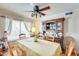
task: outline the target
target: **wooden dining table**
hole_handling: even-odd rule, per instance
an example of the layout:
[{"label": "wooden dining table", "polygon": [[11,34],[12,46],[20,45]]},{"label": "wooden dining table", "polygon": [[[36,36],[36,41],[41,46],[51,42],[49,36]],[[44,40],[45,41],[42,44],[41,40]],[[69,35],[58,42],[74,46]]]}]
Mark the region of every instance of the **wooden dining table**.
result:
[{"label": "wooden dining table", "polygon": [[26,50],[26,55],[29,56],[58,56],[62,54],[60,53],[62,53],[60,44],[58,43],[46,41],[47,40],[38,39],[38,42],[34,42],[34,38],[26,38],[28,39],[18,40],[17,39],[17,44],[21,46],[22,48]]}]

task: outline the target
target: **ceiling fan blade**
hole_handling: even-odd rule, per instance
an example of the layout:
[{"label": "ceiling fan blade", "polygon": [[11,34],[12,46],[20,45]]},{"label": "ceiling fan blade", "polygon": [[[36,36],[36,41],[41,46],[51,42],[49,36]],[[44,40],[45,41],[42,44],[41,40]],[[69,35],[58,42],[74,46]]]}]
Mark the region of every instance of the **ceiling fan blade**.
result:
[{"label": "ceiling fan blade", "polygon": [[45,16],[47,14],[45,14],[41,12],[37,12],[40,14]]},{"label": "ceiling fan blade", "polygon": [[48,6],[46,7],[39,10],[40,11],[44,11],[50,9],[50,6]]}]

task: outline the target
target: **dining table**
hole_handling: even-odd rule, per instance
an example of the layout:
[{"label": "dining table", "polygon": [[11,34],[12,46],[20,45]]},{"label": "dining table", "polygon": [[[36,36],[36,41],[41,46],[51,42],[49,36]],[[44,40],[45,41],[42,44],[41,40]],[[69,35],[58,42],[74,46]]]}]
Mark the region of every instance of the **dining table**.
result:
[{"label": "dining table", "polygon": [[60,56],[62,52],[61,49],[61,47],[59,43],[47,41],[42,39],[38,39],[38,41],[36,42],[33,40],[36,38],[31,37],[26,39],[17,40],[17,44],[20,45],[24,50],[25,48],[26,54],[26,56]]}]

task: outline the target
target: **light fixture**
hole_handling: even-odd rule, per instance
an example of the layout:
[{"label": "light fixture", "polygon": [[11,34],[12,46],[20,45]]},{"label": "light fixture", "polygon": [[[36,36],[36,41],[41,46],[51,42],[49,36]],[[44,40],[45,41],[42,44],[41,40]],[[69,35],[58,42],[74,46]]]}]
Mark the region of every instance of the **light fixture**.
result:
[{"label": "light fixture", "polygon": [[36,17],[34,18],[42,17],[42,15],[41,15],[36,12],[35,13],[31,13],[31,17]]}]

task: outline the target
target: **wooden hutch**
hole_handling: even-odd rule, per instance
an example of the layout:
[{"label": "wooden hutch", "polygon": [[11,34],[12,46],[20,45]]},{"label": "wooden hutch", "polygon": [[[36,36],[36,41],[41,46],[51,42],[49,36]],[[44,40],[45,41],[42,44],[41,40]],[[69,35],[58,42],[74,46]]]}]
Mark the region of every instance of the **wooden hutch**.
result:
[{"label": "wooden hutch", "polygon": [[62,45],[63,45],[64,33],[64,20],[66,19],[62,18],[57,18],[59,19],[54,19],[45,21],[42,23],[43,27],[44,30],[49,32],[49,33],[55,37],[55,40],[53,41],[60,43]]}]

